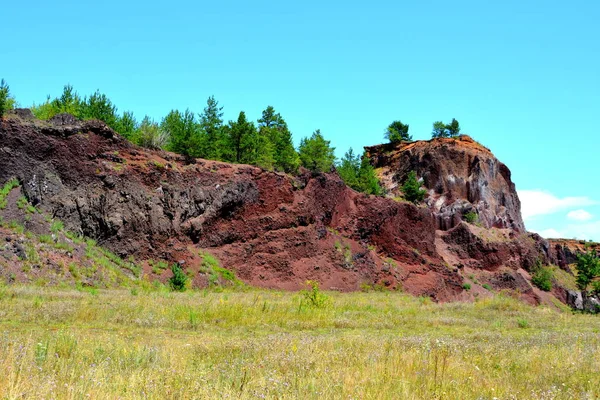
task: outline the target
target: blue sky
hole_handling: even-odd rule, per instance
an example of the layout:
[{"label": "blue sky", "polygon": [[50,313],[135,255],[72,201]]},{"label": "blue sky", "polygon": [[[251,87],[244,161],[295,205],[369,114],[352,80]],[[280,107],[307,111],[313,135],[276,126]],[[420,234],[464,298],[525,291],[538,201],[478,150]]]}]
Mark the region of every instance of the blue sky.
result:
[{"label": "blue sky", "polygon": [[132,110],[140,120],[145,113],[159,120],[172,108],[201,110],[211,94],[224,106],[225,119],[235,119],[240,109],[256,120],[267,105],[273,105],[288,122],[297,142],[318,127],[335,146],[339,157],[350,147],[357,148],[382,142],[384,129],[395,118],[409,124],[415,139],[429,139],[432,121],[458,118],[464,131],[490,148],[511,170],[522,199],[527,228],[546,235],[600,240],[600,187],[598,183],[600,138],[596,124],[600,111],[600,44],[598,29],[600,4],[597,0],[484,2],[480,1],[311,1],[296,2],[254,1],[189,2],[117,1],[32,1],[25,3],[13,1],[3,5],[0,28],[0,76],[5,78],[22,106],[43,101],[47,94],[58,95],[65,83],[70,83],[83,95],[100,88],[123,110]]}]

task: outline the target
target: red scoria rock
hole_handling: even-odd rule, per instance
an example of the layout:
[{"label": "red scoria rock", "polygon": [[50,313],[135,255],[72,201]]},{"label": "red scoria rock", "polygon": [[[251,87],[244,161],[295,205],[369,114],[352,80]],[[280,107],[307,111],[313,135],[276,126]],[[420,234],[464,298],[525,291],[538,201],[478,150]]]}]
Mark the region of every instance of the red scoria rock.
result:
[{"label": "red scoria rock", "polygon": [[[162,259],[172,262],[183,261],[184,268],[193,274],[196,287],[206,285],[208,281],[201,268],[201,252],[209,252],[219,259],[223,267],[235,271],[244,282],[261,287],[299,289],[307,279],[319,281],[323,288],[347,291],[376,284],[443,301],[465,298],[463,267],[485,272],[489,283],[505,289],[511,285],[523,292],[528,283],[515,275],[517,270],[530,264],[538,257],[549,258],[547,243],[540,238],[525,234],[518,200],[507,168],[486,149],[466,138],[414,143],[397,147],[376,146],[368,150],[392,193],[408,171],[416,170],[429,189],[428,207],[358,193],[346,186],[336,174],[312,174],[306,171],[295,177],[254,167],[198,159],[191,162],[173,153],[146,150],[132,145],[99,121],[76,121],[64,115],[46,123],[27,117],[21,112],[0,120],[0,183],[16,177],[22,183],[24,195],[38,208],[64,221],[66,228],[89,237],[123,257],[134,256],[137,260]],[[470,207],[477,209],[484,227],[504,228],[501,233],[459,224],[461,214]],[[536,302],[535,293],[527,292],[528,300]],[[152,269],[146,264],[145,274],[153,275]]]}]

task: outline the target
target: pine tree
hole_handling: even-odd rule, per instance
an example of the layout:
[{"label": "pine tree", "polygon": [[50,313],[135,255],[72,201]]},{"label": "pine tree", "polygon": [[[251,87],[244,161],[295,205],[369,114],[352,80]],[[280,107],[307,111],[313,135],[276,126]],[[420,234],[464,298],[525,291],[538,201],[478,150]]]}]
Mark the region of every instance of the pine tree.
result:
[{"label": "pine tree", "polygon": [[335,157],[334,152],[335,148],[330,146],[330,141],[325,140],[319,129],[317,129],[310,138],[303,138],[299,147],[299,157],[301,162],[304,167],[314,172],[329,172],[335,161]]},{"label": "pine tree", "polygon": [[443,138],[448,136],[447,131],[446,125],[442,122],[440,121],[436,121],[433,125],[432,138]]},{"label": "pine tree", "polygon": [[200,151],[200,157],[213,160],[223,160],[224,147],[225,145],[223,128],[222,111],[223,107],[219,107],[218,103],[212,95],[207,100],[207,104],[200,116],[200,125],[203,136],[204,134],[203,142],[204,146]]},{"label": "pine tree", "polygon": [[239,114],[237,121],[230,121],[227,131],[228,136],[227,140],[231,153],[231,155],[227,158],[233,162],[240,163],[246,163],[253,164],[256,160],[256,147],[258,146],[256,134],[256,129],[252,123],[247,120],[245,112],[241,111]]},{"label": "pine tree", "polygon": [[255,128],[254,133],[255,143],[253,160],[250,163],[252,164],[268,170],[273,170],[276,162],[275,155],[276,151],[275,146],[273,142],[268,135],[264,134],[264,132],[258,131]]},{"label": "pine tree", "polygon": [[339,165],[337,168],[337,171],[339,175],[346,184],[348,186],[358,191],[358,177],[360,169],[361,163],[359,157],[355,155],[351,147],[343,156]]},{"label": "pine tree", "polygon": [[415,171],[410,171],[407,178],[402,187],[403,194],[405,199],[416,204],[424,200],[424,198],[427,190],[421,189],[421,183],[417,180]]},{"label": "pine tree", "polygon": [[187,109],[183,114],[176,110],[172,110],[163,120],[160,127],[169,135],[170,139],[169,149],[174,152],[181,154],[187,157],[199,157],[201,146],[201,139],[199,133],[199,127],[195,119],[194,113]]},{"label": "pine tree", "polygon": [[293,143],[292,135],[288,128],[287,124],[280,114],[275,112],[273,106],[268,106],[262,113],[261,117],[258,121],[260,134],[268,138],[272,145],[272,157],[274,161],[274,165],[275,169],[289,173],[293,173],[297,171],[299,164],[298,154],[295,149]]},{"label": "pine tree", "polygon": [[34,104],[31,108],[32,113],[38,118],[43,120],[47,120],[58,114],[65,113],[71,114],[78,119],[84,119],[84,114],[85,103],[71,85],[68,84],[63,87],[63,93],[58,97],[53,99],[48,94],[46,101],[38,106]]},{"label": "pine tree", "polygon": [[82,105],[80,118],[85,119],[95,119],[103,121],[110,127],[115,130],[117,129],[117,109],[106,95],[101,93],[97,89],[97,91],[84,100]]},{"label": "pine tree", "polygon": [[337,168],[337,172],[347,185],[355,190],[369,194],[379,195],[383,192],[378,179],[368,157],[366,156],[366,152],[360,157],[354,154],[353,150],[351,147],[345,154]]},{"label": "pine tree", "polygon": [[137,122],[132,112],[127,111],[123,113],[117,120],[116,125],[116,131],[122,136],[130,141],[135,142],[135,136],[138,126]]},{"label": "pine tree", "polygon": [[368,157],[364,153],[361,160],[360,168],[358,174],[358,186],[360,191],[364,193],[376,195],[381,195],[383,192],[378,179]]},{"label": "pine tree", "polygon": [[14,103],[11,99],[10,93],[10,89],[4,79],[0,79],[0,117],[2,117],[8,110],[12,109],[12,104]]},{"label": "pine tree", "polygon": [[63,87],[63,91],[60,97],[54,99],[51,103],[52,108],[52,112],[54,115],[62,113],[67,113],[72,115],[79,119],[83,119],[85,117],[83,114],[85,109],[85,105],[78,93],[74,90],[72,85],[68,84]]},{"label": "pine tree", "polygon": [[449,137],[457,137],[460,133],[460,127],[459,122],[455,119],[453,118],[450,124],[446,125],[446,129]]},{"label": "pine tree", "polygon": [[449,124],[445,124],[441,121],[436,121],[433,125],[432,138],[440,138],[457,137],[460,133],[460,126],[458,121],[454,117]]},{"label": "pine tree", "polygon": [[385,137],[392,143],[397,143],[401,141],[412,141],[412,136],[408,134],[409,128],[409,124],[404,124],[400,120],[396,121],[393,121],[387,128],[385,133]]}]

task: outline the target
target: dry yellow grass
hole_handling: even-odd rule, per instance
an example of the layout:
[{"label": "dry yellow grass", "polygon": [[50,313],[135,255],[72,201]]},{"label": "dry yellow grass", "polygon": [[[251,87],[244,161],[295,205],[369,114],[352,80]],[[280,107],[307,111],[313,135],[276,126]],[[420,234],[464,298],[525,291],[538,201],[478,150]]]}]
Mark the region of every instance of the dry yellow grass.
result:
[{"label": "dry yellow grass", "polygon": [[595,316],[556,312],[546,307],[533,308],[502,296],[473,303],[438,304],[396,293],[327,294],[332,297],[327,308],[310,308],[300,294],[264,291],[169,293],[106,290],[90,293],[72,290],[29,287],[0,287],[0,398],[115,399],[119,398],[182,399],[260,398],[339,399],[549,399],[598,398],[600,394],[600,320]]}]

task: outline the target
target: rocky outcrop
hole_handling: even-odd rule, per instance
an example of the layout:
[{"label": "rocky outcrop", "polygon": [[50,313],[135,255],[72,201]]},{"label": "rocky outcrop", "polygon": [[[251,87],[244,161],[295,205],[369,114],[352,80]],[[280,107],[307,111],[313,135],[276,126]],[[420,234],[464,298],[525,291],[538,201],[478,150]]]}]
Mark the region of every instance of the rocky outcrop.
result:
[{"label": "rocky outcrop", "polygon": [[[203,160],[189,160],[168,152],[143,150],[127,142],[100,121],[78,121],[65,114],[47,122],[39,121],[22,109],[0,121],[0,183],[17,177],[28,200],[40,210],[65,222],[66,229],[94,239],[122,257],[136,259],[150,278],[166,280],[170,275],[151,267],[151,259],[178,262],[193,276],[194,286],[207,286],[209,279],[202,267],[203,255],[208,252],[220,259],[222,266],[236,272],[243,281],[255,286],[288,289],[300,289],[306,280],[318,280],[325,289],[353,290],[376,285],[441,300],[470,300],[491,290],[510,290],[528,302],[538,304],[542,298],[531,285],[526,270],[538,260],[553,257],[545,240],[524,231],[517,199],[508,169],[494,158],[490,152],[466,137],[370,148],[369,153],[388,190],[394,195],[408,170],[415,170],[429,190],[428,208],[387,197],[362,195],[347,187],[335,173],[315,174],[305,171],[295,177],[250,166]],[[471,209],[479,214],[480,224],[466,224],[461,217]]]},{"label": "rocky outcrop", "polygon": [[564,269],[569,270],[569,266],[577,262],[577,256],[585,251],[595,251],[600,257],[600,243],[595,243],[572,239],[548,239],[549,245],[551,250],[551,254],[557,265]]},{"label": "rocky outcrop", "polygon": [[429,192],[425,202],[434,214],[438,229],[450,230],[464,220],[466,214],[473,212],[477,214],[479,223],[486,228],[510,228],[517,232],[526,232],[520,210],[520,203],[508,168],[494,157],[490,151],[469,137],[464,135],[457,138],[387,144],[365,148],[385,187],[393,197],[401,193],[400,187],[410,171],[415,171]]},{"label": "rocky outcrop", "polygon": [[[121,138],[99,121],[80,122],[64,116],[45,122],[14,114],[0,122],[0,183],[15,177],[21,182],[23,193],[39,209],[63,221],[68,229],[94,239],[122,257],[133,256],[137,260],[160,259],[181,262],[194,277],[194,284],[201,286],[208,282],[201,272],[202,253],[209,252],[220,259],[224,267],[234,270],[242,280],[255,286],[296,289],[309,279],[318,280],[325,289],[358,290],[363,286],[376,284],[442,300],[454,299],[461,291],[462,277],[444,266],[435,248],[435,220],[427,209],[383,198],[364,195],[347,188],[336,174],[312,174],[306,171],[297,177],[266,171],[256,167],[201,160],[192,162],[172,153],[142,150]],[[153,275],[152,268],[146,267],[145,274]]]}]

